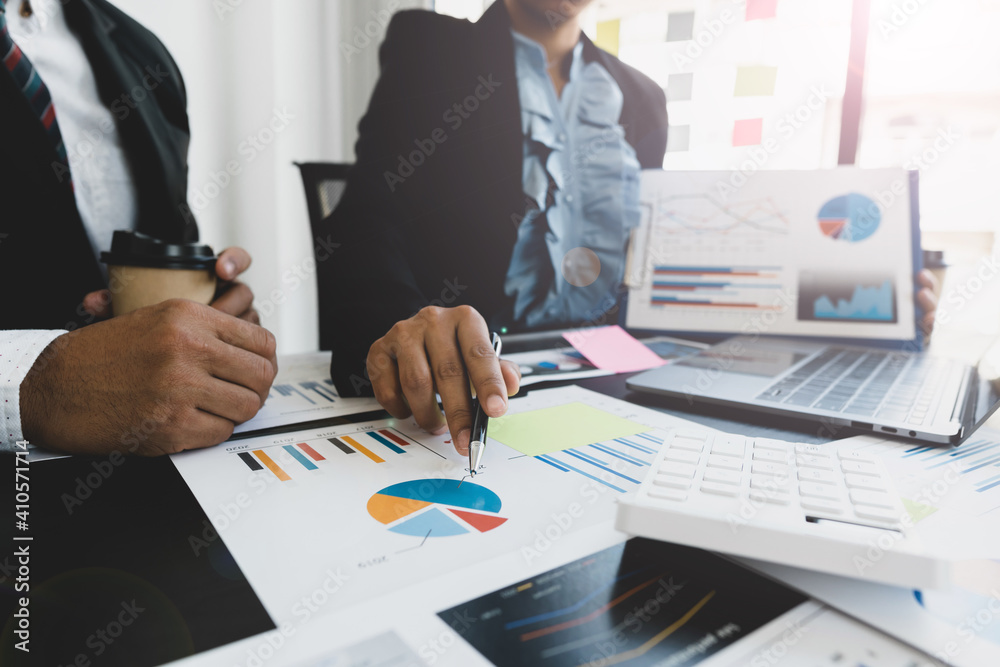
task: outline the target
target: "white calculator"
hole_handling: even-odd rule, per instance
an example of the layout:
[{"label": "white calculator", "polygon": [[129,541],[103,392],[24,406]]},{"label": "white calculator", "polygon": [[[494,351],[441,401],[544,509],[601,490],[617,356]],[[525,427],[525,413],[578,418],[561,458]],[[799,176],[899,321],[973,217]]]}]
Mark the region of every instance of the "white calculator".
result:
[{"label": "white calculator", "polygon": [[627,533],[755,559],[901,586],[939,588],[950,584],[951,563],[926,553],[880,459],[860,451],[695,430],[675,430],[668,435],[637,492],[621,499],[615,527]]}]

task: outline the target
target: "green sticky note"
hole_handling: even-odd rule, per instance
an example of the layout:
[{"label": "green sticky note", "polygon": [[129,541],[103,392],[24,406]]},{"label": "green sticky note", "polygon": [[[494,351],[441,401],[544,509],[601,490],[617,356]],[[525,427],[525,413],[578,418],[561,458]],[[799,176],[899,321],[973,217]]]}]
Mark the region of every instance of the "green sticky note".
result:
[{"label": "green sticky note", "polygon": [[774,96],[775,87],[778,68],[766,66],[738,66],[734,93],[735,97],[756,96]]},{"label": "green sticky note", "polygon": [[649,431],[649,427],[635,423],[582,403],[575,402],[568,404],[507,416],[489,421],[487,436],[526,455],[535,456],[565,450]]},{"label": "green sticky note", "polygon": [[937,511],[938,508],[922,503],[905,498],[900,498],[904,508],[914,522],[917,523],[928,517]]}]

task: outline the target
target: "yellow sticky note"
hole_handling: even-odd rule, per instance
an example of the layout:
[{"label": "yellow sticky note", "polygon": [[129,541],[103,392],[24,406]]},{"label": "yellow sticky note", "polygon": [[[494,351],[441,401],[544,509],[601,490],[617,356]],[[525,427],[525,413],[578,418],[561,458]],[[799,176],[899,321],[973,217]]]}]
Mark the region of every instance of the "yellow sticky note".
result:
[{"label": "yellow sticky note", "polygon": [[767,66],[738,66],[734,93],[735,97],[756,96],[774,96],[775,87],[778,68]]},{"label": "yellow sticky note", "polygon": [[649,431],[649,427],[629,421],[583,403],[576,402],[512,415],[489,420],[488,437],[531,457],[592,444]]}]

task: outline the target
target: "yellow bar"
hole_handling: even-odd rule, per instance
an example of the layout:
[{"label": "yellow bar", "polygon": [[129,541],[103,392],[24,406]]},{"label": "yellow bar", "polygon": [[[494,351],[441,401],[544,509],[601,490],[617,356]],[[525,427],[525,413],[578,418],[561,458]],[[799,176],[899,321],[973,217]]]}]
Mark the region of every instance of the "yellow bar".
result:
[{"label": "yellow bar", "polygon": [[382,463],[385,461],[378,456],[349,436],[341,436],[341,439],[345,441],[358,450],[358,451],[377,463]]},{"label": "yellow bar", "polygon": [[516,591],[520,592],[526,590],[532,587],[533,583],[530,582],[517,587]]},{"label": "yellow bar", "polygon": [[290,481],[291,479],[284,470],[273,461],[267,454],[260,450],[255,450],[254,453],[261,462],[281,481]]}]

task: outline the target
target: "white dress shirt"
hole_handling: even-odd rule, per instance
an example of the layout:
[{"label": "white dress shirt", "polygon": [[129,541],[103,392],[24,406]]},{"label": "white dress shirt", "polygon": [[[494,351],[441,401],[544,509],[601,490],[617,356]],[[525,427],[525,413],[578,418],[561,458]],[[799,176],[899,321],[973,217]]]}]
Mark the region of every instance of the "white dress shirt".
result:
[{"label": "white dress shirt", "polygon": [[[95,255],[109,248],[114,229],[135,229],[138,205],[135,187],[117,129],[114,115],[100,100],[94,73],[79,41],[66,24],[60,0],[32,0],[33,15],[25,19],[18,11],[20,0],[7,0],[6,20],[11,37],[31,62],[49,90],[68,155],[77,207],[88,234]],[[0,449],[11,450],[22,437],[20,414],[20,384],[40,353],[64,331],[12,331],[0,331],[0,400],[3,406],[3,429]]]}]

